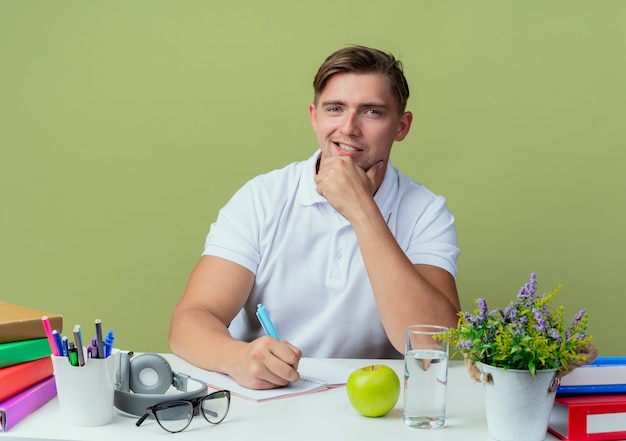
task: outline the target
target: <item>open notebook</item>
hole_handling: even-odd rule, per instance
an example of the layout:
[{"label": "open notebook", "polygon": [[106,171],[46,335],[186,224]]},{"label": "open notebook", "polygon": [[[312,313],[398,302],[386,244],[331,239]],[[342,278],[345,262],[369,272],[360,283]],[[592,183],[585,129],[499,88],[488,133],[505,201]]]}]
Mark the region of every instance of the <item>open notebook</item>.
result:
[{"label": "open notebook", "polygon": [[253,401],[263,401],[282,398],[316,392],[331,388],[345,385],[349,375],[354,370],[327,359],[301,358],[298,370],[301,376],[299,381],[280,388],[267,390],[255,390],[242,387],[227,375],[206,370],[190,365],[183,372],[206,383],[212,388],[229,390],[233,395]]}]

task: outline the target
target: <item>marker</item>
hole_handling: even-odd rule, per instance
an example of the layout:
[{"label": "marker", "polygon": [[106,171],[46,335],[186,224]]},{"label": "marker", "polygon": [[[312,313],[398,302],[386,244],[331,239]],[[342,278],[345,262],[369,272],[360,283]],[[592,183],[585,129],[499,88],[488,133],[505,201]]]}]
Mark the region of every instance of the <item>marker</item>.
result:
[{"label": "marker", "polygon": [[80,338],[81,342],[83,341],[83,336],[81,326],[78,324],[76,324],[75,327],[76,329],[77,327]]},{"label": "marker", "polygon": [[101,321],[100,319],[95,319],[96,337],[98,354],[98,358],[105,358],[105,352],[102,334],[102,330]]},{"label": "marker", "polygon": [[80,335],[80,331],[78,326],[74,326],[73,332],[75,343],[75,348],[77,349],[77,353],[78,365],[80,366],[84,366],[85,364],[84,354],[83,349],[82,340]]},{"label": "marker", "polygon": [[77,366],[79,365],[78,358],[78,352],[73,342],[69,343],[68,353],[68,357],[69,361],[72,366]]},{"label": "marker", "polygon": [[52,332],[56,347],[57,347],[58,355],[61,356],[63,355],[63,347],[62,338],[58,331],[54,330]]},{"label": "marker", "polygon": [[53,355],[58,356],[60,355],[58,351],[56,343],[53,334],[49,320],[47,316],[43,316],[42,319],[43,326],[50,346],[51,351]]},{"label": "marker", "polygon": [[114,335],[112,330],[109,330],[106,336],[104,341],[105,349],[105,357],[109,357],[111,355],[114,339]]},{"label": "marker", "polygon": [[280,339],[278,334],[266,310],[263,305],[259,303],[257,307],[257,311],[256,313],[257,317],[263,328],[264,332],[268,335],[277,339]]},{"label": "marker", "polygon": [[63,336],[62,339],[63,353],[59,355],[62,355],[66,357],[68,356],[68,350],[69,346],[68,345],[69,341],[67,336]]},{"label": "marker", "polygon": [[98,358],[97,344],[96,339],[97,338],[93,337],[91,342],[88,346],[87,349],[88,357],[94,359],[94,358]]}]

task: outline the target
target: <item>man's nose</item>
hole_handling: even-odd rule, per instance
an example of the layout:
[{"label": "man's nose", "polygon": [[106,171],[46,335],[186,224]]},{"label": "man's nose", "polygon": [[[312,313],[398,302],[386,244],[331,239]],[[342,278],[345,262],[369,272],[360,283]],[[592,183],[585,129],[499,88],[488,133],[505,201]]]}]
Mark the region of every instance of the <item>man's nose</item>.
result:
[{"label": "man's nose", "polygon": [[341,133],[346,136],[356,136],[360,134],[360,128],[358,116],[355,112],[348,112],[345,116],[340,129]]}]

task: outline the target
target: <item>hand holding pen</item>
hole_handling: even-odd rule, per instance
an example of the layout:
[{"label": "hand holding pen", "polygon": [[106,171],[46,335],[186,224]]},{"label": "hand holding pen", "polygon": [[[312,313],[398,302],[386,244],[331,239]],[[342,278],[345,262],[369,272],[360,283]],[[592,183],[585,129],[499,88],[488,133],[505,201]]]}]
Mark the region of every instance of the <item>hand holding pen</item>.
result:
[{"label": "hand holding pen", "polygon": [[[260,346],[255,350],[268,351],[267,358],[262,357],[259,361],[264,365],[268,375],[263,378],[257,378],[253,387],[262,388],[284,386],[299,379],[299,374],[297,371],[298,364],[302,354],[300,350],[285,340],[281,340],[279,335],[265,307],[260,302],[257,306],[256,315],[266,335],[270,336],[279,341],[270,343],[267,341]],[[266,384],[259,385],[259,381]]]}]

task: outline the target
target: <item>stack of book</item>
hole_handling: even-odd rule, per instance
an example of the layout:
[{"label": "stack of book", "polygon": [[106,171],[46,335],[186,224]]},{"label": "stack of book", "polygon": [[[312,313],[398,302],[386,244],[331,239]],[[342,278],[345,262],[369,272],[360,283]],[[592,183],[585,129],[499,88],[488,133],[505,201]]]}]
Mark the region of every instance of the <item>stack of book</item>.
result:
[{"label": "stack of book", "polygon": [[598,357],[593,363],[576,369],[563,377],[558,387],[554,406],[550,418],[549,431],[561,439],[571,441],[598,441],[621,440],[626,439],[626,357]]},{"label": "stack of book", "polygon": [[56,387],[50,355],[51,350],[42,321],[42,316],[48,316],[52,327],[61,333],[63,322],[62,316],[0,301],[0,432],[5,432],[28,415],[56,396]]}]

